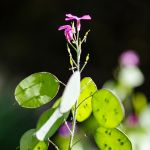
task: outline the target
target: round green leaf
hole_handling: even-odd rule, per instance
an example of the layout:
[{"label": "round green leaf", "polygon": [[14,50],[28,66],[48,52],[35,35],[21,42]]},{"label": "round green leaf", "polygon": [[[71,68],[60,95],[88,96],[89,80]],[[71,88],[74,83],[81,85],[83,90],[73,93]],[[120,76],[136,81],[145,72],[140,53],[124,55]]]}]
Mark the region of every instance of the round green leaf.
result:
[{"label": "round green leaf", "polygon": [[76,118],[77,121],[81,122],[85,120],[91,115],[92,111],[92,105],[91,103],[92,95],[96,92],[97,88],[95,84],[91,78],[89,77],[84,77],[86,78],[82,79],[80,87],[81,89],[80,95],[78,99],[77,113]]},{"label": "round green leaf", "polygon": [[38,149],[43,150],[47,150],[48,148],[48,142],[40,141],[37,140],[34,134],[35,134],[35,129],[31,129],[29,130],[23,134],[22,138],[21,136],[20,145],[20,150],[40,150]]},{"label": "round green leaf", "polygon": [[[50,109],[44,112],[39,119],[37,125],[37,130],[36,135],[39,140],[42,140],[50,138],[56,131],[64,121],[64,119],[66,120],[68,118],[69,114],[69,112],[65,113],[66,114],[62,114],[59,112],[59,108],[55,109],[53,108],[51,109]],[[41,134],[42,132],[42,136]]]},{"label": "round green leaf", "polygon": [[111,91],[104,89],[97,91],[93,96],[92,103],[93,113],[96,119],[101,126],[108,128],[113,128],[120,124],[124,116],[124,111],[123,107],[121,103],[118,99]]},{"label": "round green leaf", "polygon": [[15,90],[15,97],[20,106],[28,108],[36,108],[41,106],[47,103],[53,99],[53,98],[57,93],[59,88],[59,84],[58,80],[55,76],[50,73],[44,72],[39,72],[41,73],[36,73],[29,76],[23,80],[19,83]]},{"label": "round green leaf", "polygon": [[119,130],[114,128],[115,129],[109,129],[101,127],[99,127],[96,131],[96,133],[94,137],[96,142],[98,146],[101,150],[132,150],[132,146],[130,141],[126,135]]}]

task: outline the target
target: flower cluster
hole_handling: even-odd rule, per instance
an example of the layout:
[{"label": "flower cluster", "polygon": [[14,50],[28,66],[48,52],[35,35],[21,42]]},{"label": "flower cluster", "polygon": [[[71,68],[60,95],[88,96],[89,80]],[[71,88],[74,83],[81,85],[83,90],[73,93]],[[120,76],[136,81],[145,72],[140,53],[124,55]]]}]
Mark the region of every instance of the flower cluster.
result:
[{"label": "flower cluster", "polygon": [[[75,20],[76,22],[76,26],[77,32],[79,32],[81,28],[81,24],[80,20],[91,20],[91,17],[89,15],[85,15],[81,17],[78,17],[71,14],[66,14],[65,22],[66,21],[70,21]],[[75,31],[72,26],[68,25],[64,25],[62,26],[61,26],[57,29],[60,30],[64,30],[64,34],[66,38],[66,40],[70,43],[73,38],[73,33],[75,33]]]}]

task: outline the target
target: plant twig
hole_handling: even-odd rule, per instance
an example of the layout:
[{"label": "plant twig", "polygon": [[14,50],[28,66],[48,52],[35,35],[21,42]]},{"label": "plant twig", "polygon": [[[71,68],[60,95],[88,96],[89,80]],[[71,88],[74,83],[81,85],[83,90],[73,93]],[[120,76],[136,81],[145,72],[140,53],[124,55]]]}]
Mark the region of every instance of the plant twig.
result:
[{"label": "plant twig", "polygon": [[81,69],[81,73],[85,67],[87,64],[87,63],[86,61]]},{"label": "plant twig", "polygon": [[[69,146],[69,150],[71,150],[72,147],[75,134],[76,122],[76,117],[77,109],[76,108],[78,104],[78,101],[76,101],[74,108],[75,108],[73,114],[72,130],[72,133],[70,137]],[[77,40],[75,42],[77,49],[76,53],[77,51],[77,69],[80,73],[80,60],[81,50],[81,46],[79,42],[79,31],[77,31]]]},{"label": "plant twig", "polygon": [[64,119],[65,124],[70,133],[71,135],[72,133],[72,132],[69,126],[68,125],[67,121]]},{"label": "plant twig", "polygon": [[73,49],[77,52],[77,50],[71,42],[69,43]]},{"label": "plant twig", "polygon": [[64,86],[66,86],[66,84],[59,80],[57,81],[60,83]]},{"label": "plant twig", "polygon": [[90,95],[86,98],[81,101],[81,103],[79,103],[76,109],[78,109],[80,105],[84,102],[89,98],[93,96],[96,92],[94,92],[94,93]]},{"label": "plant twig", "polygon": [[76,67],[73,67],[69,68],[69,70],[73,70],[77,68]]},{"label": "plant twig", "polygon": [[69,48],[68,46],[68,51],[70,59],[70,63],[71,61],[74,62],[69,64],[73,65],[74,64],[77,68],[77,64],[73,58],[71,53],[69,49]]},{"label": "plant twig", "polygon": [[81,73],[87,64],[89,59],[89,53],[86,57],[86,59],[83,66],[82,65],[81,71]]},{"label": "plant twig", "polygon": [[89,98],[93,96],[91,95],[81,101],[77,107],[76,109],[78,109],[80,105],[84,102]]},{"label": "plant twig", "polygon": [[58,146],[52,141],[49,139],[47,140],[54,146],[56,150],[59,150]]},{"label": "plant twig", "polygon": [[86,39],[88,35],[89,31],[90,33],[90,28],[85,34],[81,42],[81,45],[85,40],[86,42]]},{"label": "plant twig", "polygon": [[77,102],[76,102],[74,111],[73,116],[72,130],[72,132],[69,143],[69,150],[71,150],[73,143],[74,136],[75,132],[76,124],[76,112]]},{"label": "plant twig", "polygon": [[87,137],[86,134],[83,136],[75,142],[72,146],[73,147],[74,146],[79,142],[85,137]]}]

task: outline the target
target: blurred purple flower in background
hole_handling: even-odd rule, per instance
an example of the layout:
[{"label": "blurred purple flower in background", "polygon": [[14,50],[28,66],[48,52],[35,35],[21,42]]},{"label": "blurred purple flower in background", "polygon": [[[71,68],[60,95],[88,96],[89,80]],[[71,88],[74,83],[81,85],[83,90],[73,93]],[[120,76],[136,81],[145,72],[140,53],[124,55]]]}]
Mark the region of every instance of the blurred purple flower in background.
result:
[{"label": "blurred purple flower in background", "polygon": [[[65,123],[61,125],[61,126],[58,131],[59,135],[64,136],[70,136],[70,131],[68,129],[69,126],[70,129],[72,129],[72,123],[68,121],[67,120],[67,125]],[[68,127],[67,126],[68,125]]]},{"label": "blurred purple flower in background", "polygon": [[71,14],[66,14],[66,16],[65,21],[76,20],[77,22],[77,31],[80,31],[81,27],[80,19],[81,20],[91,20],[91,17],[89,15],[85,15],[81,17],[78,17]]},{"label": "blurred purple flower in background", "polygon": [[70,44],[70,42],[73,38],[73,30],[71,26],[69,25],[65,25],[61,26],[57,29],[60,30],[64,30],[64,34],[66,38],[66,39]]},{"label": "blurred purple flower in background", "polygon": [[128,125],[132,127],[137,125],[139,120],[137,115],[133,114],[130,114],[127,119]]},{"label": "blurred purple flower in background", "polygon": [[123,52],[120,57],[119,59],[119,63],[124,66],[137,66],[139,63],[140,62],[138,54],[134,51],[133,50],[130,50]]}]

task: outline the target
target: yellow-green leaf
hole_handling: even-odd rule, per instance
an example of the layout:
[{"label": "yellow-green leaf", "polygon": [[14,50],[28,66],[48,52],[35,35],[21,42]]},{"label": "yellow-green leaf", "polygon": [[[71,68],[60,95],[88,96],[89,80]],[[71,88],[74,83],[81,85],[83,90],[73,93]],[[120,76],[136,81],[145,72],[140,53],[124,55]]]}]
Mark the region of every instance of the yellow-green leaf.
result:
[{"label": "yellow-green leaf", "polygon": [[105,89],[102,89],[98,91],[93,95],[92,103],[93,111],[94,116],[100,125],[107,128],[113,128],[119,125],[122,120],[124,116],[124,111],[123,107],[121,103],[115,95],[110,91]]},{"label": "yellow-green leaf", "polygon": [[115,128],[113,129],[108,129],[103,127],[99,127],[96,131],[96,133],[94,137],[96,142],[98,146],[101,150],[132,150],[132,146],[130,141],[126,135],[119,130]]},{"label": "yellow-green leaf", "polygon": [[47,150],[48,148],[45,142],[41,141],[40,140],[34,148],[34,150]]},{"label": "yellow-green leaf", "polygon": [[76,118],[77,121],[81,122],[85,120],[91,115],[92,111],[92,107],[91,103],[92,95],[96,92],[97,88],[95,84],[91,78],[90,77],[86,77],[82,79],[80,87],[81,89],[80,95],[78,99],[77,113]]},{"label": "yellow-green leaf", "polygon": [[59,107],[61,101],[61,97],[57,99],[52,106],[52,108],[56,108]]}]

